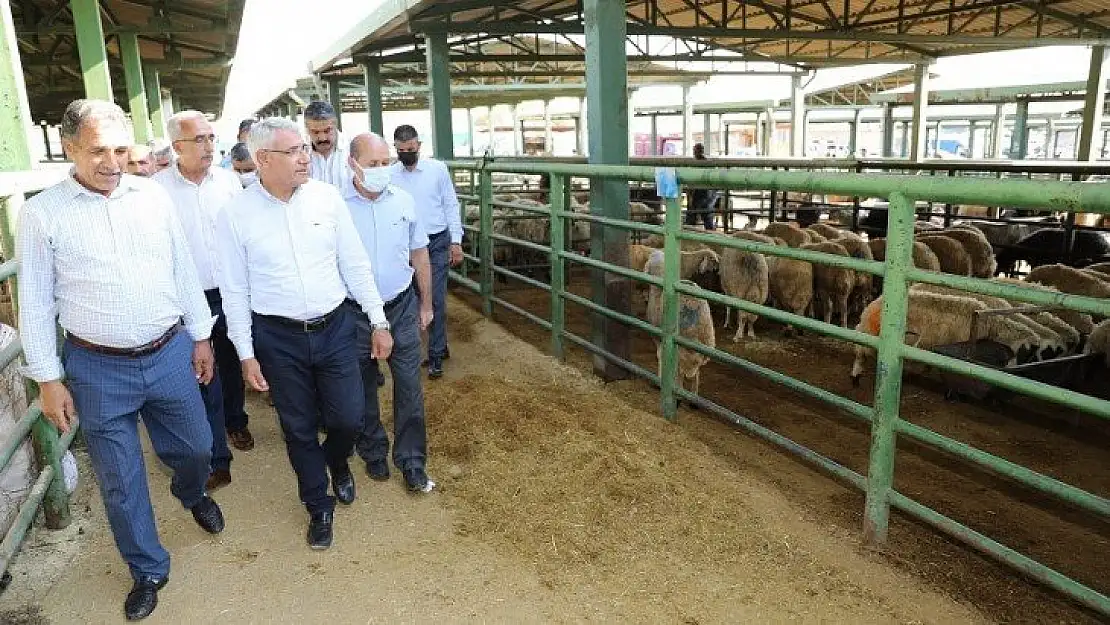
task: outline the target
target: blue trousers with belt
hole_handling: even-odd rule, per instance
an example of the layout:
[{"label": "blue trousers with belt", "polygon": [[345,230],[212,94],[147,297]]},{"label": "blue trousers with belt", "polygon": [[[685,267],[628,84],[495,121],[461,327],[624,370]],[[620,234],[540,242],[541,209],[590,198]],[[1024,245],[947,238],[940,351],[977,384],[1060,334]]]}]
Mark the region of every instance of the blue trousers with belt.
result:
[{"label": "blue trousers with belt", "polygon": [[434,317],[429,327],[428,357],[430,360],[441,359],[446,355],[448,349],[447,342],[447,322],[446,297],[449,278],[450,250],[451,241],[449,231],[445,230],[429,236],[428,248],[432,275],[432,300]]},{"label": "blue trousers with belt", "polygon": [[181,331],[156,353],[136,358],[106,355],[66,342],[63,351],[67,381],[87,444],[91,462],[99,484],[110,526],[118,548],[134,579],[168,576],[171,558],[159,541],[138,432],[138,418],[141,411],[153,448],[160,459],[174,471],[170,490],[187,509],[202,501],[209,470],[212,442],[210,429],[192,365],[193,342],[186,332]]},{"label": "blue trousers with belt", "polygon": [[[420,367],[422,346],[420,337],[418,297],[416,289],[411,286],[384,307],[390,325],[394,344],[388,363],[393,380],[394,440],[392,457],[394,465],[403,471],[410,468],[424,468],[426,457],[426,425]],[[377,380],[377,362],[371,359],[371,329],[369,319],[363,312],[357,312],[359,359],[365,396],[365,410],[362,431],[357,443],[357,451],[364,461],[383,460],[389,455],[390,445],[388,436],[381,422]]]},{"label": "blue trousers with belt", "polygon": [[[364,400],[356,344],[355,312],[346,305],[340,305],[324,328],[314,331],[307,331],[255,313],[252,325],[255,354],[271,389],[271,395],[283,432],[288,456],[297,477],[300,499],[310,513],[335,510],[335,499],[328,492],[328,470],[341,473],[348,470],[347,462],[361,427],[364,408]],[[318,438],[319,417],[327,428],[327,437],[322,445]]]}]

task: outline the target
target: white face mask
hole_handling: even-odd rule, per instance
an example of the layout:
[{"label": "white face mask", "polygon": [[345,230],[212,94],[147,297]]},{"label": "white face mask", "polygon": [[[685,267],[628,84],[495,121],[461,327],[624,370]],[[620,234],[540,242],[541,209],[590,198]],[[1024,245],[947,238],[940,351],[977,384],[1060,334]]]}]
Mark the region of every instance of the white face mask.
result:
[{"label": "white face mask", "polygon": [[251,185],[258,180],[258,175],[256,171],[253,172],[239,173],[239,178],[244,188]]},{"label": "white face mask", "polygon": [[388,166],[362,168],[363,178],[361,184],[368,191],[372,193],[381,193],[390,184],[392,173],[392,169]]}]

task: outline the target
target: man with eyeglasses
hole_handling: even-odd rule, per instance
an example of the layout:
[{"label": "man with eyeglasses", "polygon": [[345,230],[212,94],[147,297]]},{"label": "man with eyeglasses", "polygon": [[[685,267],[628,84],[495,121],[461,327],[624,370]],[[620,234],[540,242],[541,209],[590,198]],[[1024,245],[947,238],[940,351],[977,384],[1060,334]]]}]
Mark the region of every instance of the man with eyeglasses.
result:
[{"label": "man with eyeglasses", "polygon": [[419,155],[421,144],[417,131],[410,124],[395,128],[394,141],[399,161],[393,165],[392,182],[413,196],[420,221],[425,226],[429,239],[428,249],[432,270],[432,296],[434,315],[429,330],[427,365],[429,378],[435,379],[443,376],[443,361],[449,357],[446,328],[446,297],[449,266],[457,266],[463,261],[463,253],[461,243],[463,234],[459,204],[451,174],[441,161]]},{"label": "man with eyeglasses", "polygon": [[[210,383],[201,389],[212,434],[212,469],[207,484],[210,491],[231,483],[230,468],[232,457],[228,444],[227,422],[233,414],[238,422],[245,422],[243,382],[235,349],[228,339],[226,321],[223,315],[218,270],[219,264],[215,232],[216,214],[243,189],[236,176],[227,170],[213,166],[216,138],[205,114],[188,109],[173,115],[166,121],[167,133],[177,156],[175,163],[152,177],[169,193],[188,242],[211,313],[217,320],[212,332],[212,342],[217,365],[217,374]],[[236,449],[246,450],[254,445],[242,445],[243,434],[248,440],[251,436],[244,426],[233,430]]]},{"label": "man with eyeglasses", "polygon": [[[386,360],[392,351],[392,338],[370,262],[341,195],[335,187],[309,178],[310,149],[297,125],[283,118],[267,118],[254,124],[246,142],[259,172],[259,182],[247,188],[217,216],[217,226],[221,259],[221,288],[230,337],[240,357],[245,381],[259,393],[269,390],[282,428],[290,461],[297,476],[300,499],[310,515],[306,541],[313,550],[331,547],[335,501],[348,505],[355,500],[355,485],[348,461],[363,420],[364,398],[359,366],[355,306],[345,302],[349,294],[370,320],[372,356]],[[328,432],[323,445],[318,438],[320,416]],[[335,497],[328,494],[328,470]]]},{"label": "man with eyeglasses", "polygon": [[339,138],[337,112],[327,101],[317,100],[307,105],[304,111],[305,126],[312,148],[310,163],[310,178],[333,185],[339,190],[349,183],[351,175],[347,162],[347,154]]}]

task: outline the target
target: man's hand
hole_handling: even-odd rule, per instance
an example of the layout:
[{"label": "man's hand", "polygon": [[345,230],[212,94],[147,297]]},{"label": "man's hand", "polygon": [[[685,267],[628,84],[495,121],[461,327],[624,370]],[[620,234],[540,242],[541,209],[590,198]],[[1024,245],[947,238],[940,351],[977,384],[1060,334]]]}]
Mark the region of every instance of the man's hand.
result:
[{"label": "man's hand", "polygon": [[464,261],[463,250],[461,244],[452,244],[450,247],[450,264],[453,268],[458,266]]},{"label": "man's hand", "polygon": [[43,413],[50,422],[63,434],[67,432],[75,421],[77,416],[73,400],[68,390],[60,379],[40,384],[40,402]]},{"label": "man's hand", "polygon": [[377,330],[372,333],[371,340],[371,352],[372,358],[380,361],[384,361],[388,359],[392,351],[393,345],[393,340],[390,332],[383,330]]},{"label": "man's hand", "polygon": [[423,331],[427,330],[434,317],[433,307],[430,302],[427,305],[421,304],[419,315],[420,330]]},{"label": "man's hand", "polygon": [[197,379],[202,385],[208,385],[213,379],[215,373],[214,356],[209,340],[195,341],[193,356],[192,360]]},{"label": "man's hand", "polygon": [[252,389],[258,392],[265,392],[269,390],[268,383],[262,374],[260,366],[256,358],[251,358],[242,361],[241,366],[244,379]]}]

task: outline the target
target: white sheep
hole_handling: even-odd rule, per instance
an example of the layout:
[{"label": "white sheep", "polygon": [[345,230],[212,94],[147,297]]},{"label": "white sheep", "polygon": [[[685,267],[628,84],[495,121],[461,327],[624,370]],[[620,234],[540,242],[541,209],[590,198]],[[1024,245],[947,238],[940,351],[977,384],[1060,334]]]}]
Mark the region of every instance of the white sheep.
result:
[{"label": "white sheep", "polygon": [[[716,347],[714,326],[708,302],[703,299],[679,293],[679,322],[678,326],[679,335],[700,343],[708,347]],[[700,382],[700,368],[710,360],[707,356],[685,348],[679,348],[675,382],[677,386],[693,393],[698,393]],[[653,285],[649,290],[647,317],[649,322],[657,327],[661,327],[663,318],[663,304],[662,289]],[[660,379],[662,379],[662,354],[660,342],[656,339],[657,362]],[[661,270],[661,265],[648,264],[654,270]],[[692,282],[682,281],[688,285],[697,286]],[[661,272],[656,277],[662,277]]]},{"label": "white sheep", "polygon": [[1031,270],[1027,276],[1026,281],[1054,287],[1062,292],[1070,294],[1098,298],[1110,298],[1110,285],[1101,279],[1077,269],[1061,264],[1052,264],[1037,267]]},{"label": "white sheep", "polygon": [[1093,330],[1088,338],[1084,349],[1084,353],[1100,353],[1104,355],[1106,366],[1110,369],[1110,318],[1099,323]]},{"label": "white sheep", "polygon": [[[767,301],[769,290],[769,272],[767,260],[762,254],[731,248],[723,248],[721,256],[720,269],[721,287],[725,294],[761,305]],[[732,340],[737,343],[746,332],[748,337],[755,338],[754,326],[759,317],[757,314],[737,309],[737,330]],[[726,307],[724,327],[728,328],[733,307]]]}]

